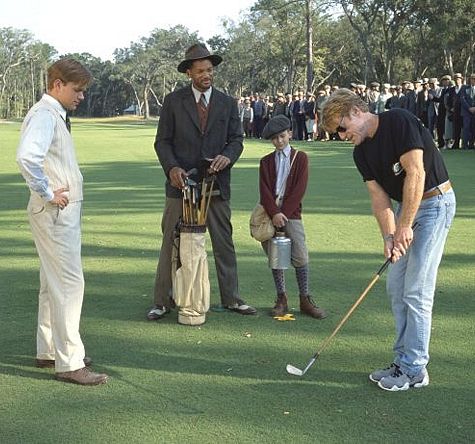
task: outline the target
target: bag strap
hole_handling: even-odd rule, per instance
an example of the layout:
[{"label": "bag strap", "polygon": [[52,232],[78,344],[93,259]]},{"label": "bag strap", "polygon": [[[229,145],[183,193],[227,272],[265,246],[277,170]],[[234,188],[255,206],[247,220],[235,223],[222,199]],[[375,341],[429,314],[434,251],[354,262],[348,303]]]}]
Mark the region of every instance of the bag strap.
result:
[{"label": "bag strap", "polygon": [[288,177],[289,176],[293,165],[298,153],[296,149],[295,152],[294,156],[291,161],[289,170],[288,171],[286,175],[284,180],[282,181],[282,185],[276,198],[276,204],[278,205],[282,203],[283,199],[283,195],[285,192],[286,184]]}]

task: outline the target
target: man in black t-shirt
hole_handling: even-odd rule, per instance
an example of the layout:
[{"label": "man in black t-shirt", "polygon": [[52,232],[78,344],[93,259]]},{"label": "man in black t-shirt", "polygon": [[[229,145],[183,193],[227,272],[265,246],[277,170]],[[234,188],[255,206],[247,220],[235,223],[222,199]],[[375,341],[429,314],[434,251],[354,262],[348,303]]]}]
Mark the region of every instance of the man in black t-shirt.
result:
[{"label": "man in black t-shirt", "polygon": [[390,297],[396,326],[396,337],[394,347],[394,360],[388,368],[374,371],[368,377],[382,389],[392,391],[406,390],[411,387],[418,388],[428,385],[429,377],[426,367],[428,363],[432,312],[437,273],[447,235],[455,213],[455,196],[440,152],[435,145],[429,132],[418,118],[406,110],[394,109],[379,115],[369,113],[367,104],[350,90],[341,89],[330,96],[324,107],[322,124],[328,132],[337,132],[342,139],[351,141],[354,145],[354,161],[367,186],[371,200],[373,213],[379,225],[384,243],[384,256],[391,259],[387,281],[387,290]]}]

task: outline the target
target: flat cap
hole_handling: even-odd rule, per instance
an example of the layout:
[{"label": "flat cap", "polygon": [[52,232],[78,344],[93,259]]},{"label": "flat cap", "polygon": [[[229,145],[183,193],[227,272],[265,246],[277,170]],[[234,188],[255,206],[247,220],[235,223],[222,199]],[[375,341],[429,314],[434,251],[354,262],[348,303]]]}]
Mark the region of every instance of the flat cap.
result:
[{"label": "flat cap", "polygon": [[265,126],[262,132],[262,137],[265,139],[270,139],[274,136],[282,132],[291,128],[291,122],[284,114],[280,114],[272,118],[271,118]]}]

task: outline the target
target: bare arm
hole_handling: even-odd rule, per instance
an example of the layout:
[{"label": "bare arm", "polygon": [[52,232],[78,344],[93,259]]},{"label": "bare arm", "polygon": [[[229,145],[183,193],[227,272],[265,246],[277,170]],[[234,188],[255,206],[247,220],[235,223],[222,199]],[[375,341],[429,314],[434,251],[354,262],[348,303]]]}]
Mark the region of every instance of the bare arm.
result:
[{"label": "bare arm", "polygon": [[412,242],[413,238],[413,233],[412,226],[422,198],[424,188],[425,176],[425,172],[423,162],[423,151],[419,149],[414,149],[400,156],[400,162],[406,173],[403,188],[403,197],[401,214],[399,218],[394,238],[394,246],[400,250],[404,254]]},{"label": "bare arm", "polygon": [[393,257],[394,262],[402,256],[397,251],[393,253],[394,244],[393,241],[393,237],[396,230],[396,225],[395,218],[390,197],[388,195],[376,181],[372,180],[366,182],[372,205],[372,211],[377,221],[384,240],[384,254],[386,258]]}]

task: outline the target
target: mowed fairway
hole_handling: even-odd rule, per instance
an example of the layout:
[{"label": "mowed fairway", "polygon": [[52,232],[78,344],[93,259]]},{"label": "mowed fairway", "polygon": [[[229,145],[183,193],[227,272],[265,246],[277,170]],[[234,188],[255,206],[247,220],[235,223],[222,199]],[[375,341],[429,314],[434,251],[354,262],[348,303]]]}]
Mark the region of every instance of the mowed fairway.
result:
[{"label": "mowed fairway", "polygon": [[[286,271],[288,287],[296,322],[277,322],[267,315],[275,297],[270,271],[259,244],[249,237],[248,216],[258,197],[258,159],[273,148],[266,142],[246,141],[243,155],[233,169],[232,201],[234,233],[242,297],[260,310],[256,317],[210,312],[203,327],[187,327],[176,324],[176,311],[158,323],[144,320],[150,304],[160,241],[160,222],[164,201],[164,177],[153,150],[155,124],[132,120],[112,120],[73,120],[73,134],[85,184],[83,223],[83,258],[86,286],[81,329],[88,356],[94,359],[94,368],[112,376],[107,386],[83,387],[56,382],[52,371],[34,368],[38,280],[38,262],[26,217],[28,191],[14,163],[20,124],[0,122],[0,442],[9,443],[258,443],[466,443],[475,441],[474,412],[475,307],[474,248],[475,197],[474,186],[475,151],[443,152],[458,197],[458,210],[440,270],[434,311],[430,371],[431,383],[427,388],[399,393],[383,392],[367,379],[369,371],[392,362],[393,323],[382,279],[378,282],[329,347],[303,378],[288,375],[284,368],[289,362],[302,369],[323,340],[329,335],[383,263],[382,246],[365,187],[353,165],[351,145],[344,143],[296,143],[310,158],[310,181],[304,205],[304,219],[311,259],[311,289],[315,300],[330,313],[327,319],[319,322],[300,315],[293,270]],[[220,303],[212,255],[209,253],[212,304]]]}]

